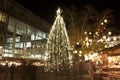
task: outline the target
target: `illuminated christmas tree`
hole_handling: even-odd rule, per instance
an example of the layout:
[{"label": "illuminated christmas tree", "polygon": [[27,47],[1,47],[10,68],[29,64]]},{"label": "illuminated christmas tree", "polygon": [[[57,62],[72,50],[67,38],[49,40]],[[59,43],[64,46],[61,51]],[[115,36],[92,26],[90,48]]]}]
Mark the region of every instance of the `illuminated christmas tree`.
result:
[{"label": "illuminated christmas tree", "polygon": [[72,57],[71,53],[70,52],[70,45],[69,40],[65,26],[65,24],[62,16],[61,15],[62,11],[59,7],[57,11],[56,10],[57,14],[57,15],[53,25],[50,31],[50,32],[47,43],[47,53],[46,51],[47,59],[46,57],[47,64],[46,62],[48,70],[50,70],[55,71],[53,70],[59,71],[63,69],[65,68],[63,67],[70,65]]}]

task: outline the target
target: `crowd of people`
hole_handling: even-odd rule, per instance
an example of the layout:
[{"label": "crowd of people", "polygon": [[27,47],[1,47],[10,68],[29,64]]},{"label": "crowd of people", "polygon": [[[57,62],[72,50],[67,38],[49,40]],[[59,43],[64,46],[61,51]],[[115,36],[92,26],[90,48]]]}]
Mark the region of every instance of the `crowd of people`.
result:
[{"label": "crowd of people", "polygon": [[[40,66],[33,65],[33,64],[32,62],[28,62],[24,61],[18,66],[17,66],[14,64],[5,63],[5,65],[0,65],[0,80],[38,80],[38,77],[43,79],[43,80],[47,78],[45,77],[44,72],[45,74],[44,66],[40,67]],[[96,68],[94,62],[93,63],[90,59],[90,61],[80,62],[76,62],[74,63],[72,68],[71,69],[74,76],[78,75],[80,76],[86,74],[88,74],[90,76],[91,80],[95,80],[95,73],[97,69]],[[102,79],[98,79],[101,80],[103,79],[100,77],[98,77]],[[65,72],[65,71],[66,70],[62,71]],[[68,70],[67,72],[69,72]],[[2,78],[1,76],[2,74]]]},{"label": "crowd of people", "polygon": [[22,78],[20,80],[36,80],[36,78],[37,66],[33,65],[31,64],[33,63],[30,63],[22,62],[22,64],[18,66],[17,66],[14,64],[9,65],[7,62],[5,65],[0,65],[0,73],[2,76],[1,78],[0,76],[0,80],[17,80],[19,79],[15,79],[17,78],[16,75],[19,75],[19,78]]}]

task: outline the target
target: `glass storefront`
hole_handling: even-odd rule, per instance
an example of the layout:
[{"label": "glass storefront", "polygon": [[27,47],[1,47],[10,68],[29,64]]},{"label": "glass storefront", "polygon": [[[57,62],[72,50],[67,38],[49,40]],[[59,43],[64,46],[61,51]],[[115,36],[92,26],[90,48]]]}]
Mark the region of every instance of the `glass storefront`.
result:
[{"label": "glass storefront", "polygon": [[[1,48],[1,52],[0,54],[4,57],[10,57],[25,58],[34,58],[32,59],[36,58],[40,59],[42,58],[42,54],[43,54],[45,50],[45,46],[47,35],[46,33],[34,27],[19,20],[10,16],[8,20],[8,26],[6,32],[7,30],[7,34],[4,36],[6,36],[5,41],[5,45],[0,47],[3,47]],[[5,22],[6,19],[1,19],[1,17],[3,14],[2,15],[0,11],[0,20],[3,22]],[[2,17],[5,18],[5,17],[6,16]]]}]

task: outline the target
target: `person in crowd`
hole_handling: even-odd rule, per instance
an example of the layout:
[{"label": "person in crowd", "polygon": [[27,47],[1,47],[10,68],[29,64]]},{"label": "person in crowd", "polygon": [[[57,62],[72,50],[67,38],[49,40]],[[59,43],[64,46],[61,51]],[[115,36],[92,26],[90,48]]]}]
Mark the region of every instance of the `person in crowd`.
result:
[{"label": "person in crowd", "polygon": [[93,62],[90,60],[88,63],[88,68],[89,66],[88,72],[90,76],[91,79],[94,80],[94,76],[96,69],[95,71],[95,66]]},{"label": "person in crowd", "polygon": [[21,74],[22,80],[26,80],[28,78],[27,69],[27,63],[24,61],[23,60],[21,67],[20,65],[21,69],[20,67],[21,71]]},{"label": "person in crowd", "polygon": [[5,66],[4,67],[4,71],[5,69],[4,74],[4,80],[8,80],[9,78],[9,74],[10,76],[9,71],[9,67],[7,62]]},{"label": "person in crowd", "polygon": [[15,64],[12,64],[9,69],[10,73],[10,80],[14,80],[15,68]]},{"label": "person in crowd", "polygon": [[29,63],[27,67],[27,71],[29,79],[30,80],[36,80],[36,69],[37,69],[35,65],[32,65],[32,63]]}]

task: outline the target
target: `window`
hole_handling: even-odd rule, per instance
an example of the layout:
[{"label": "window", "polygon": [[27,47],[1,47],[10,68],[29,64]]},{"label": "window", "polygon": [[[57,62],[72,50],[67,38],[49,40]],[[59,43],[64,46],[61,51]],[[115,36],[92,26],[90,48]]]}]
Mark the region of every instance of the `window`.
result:
[{"label": "window", "polygon": [[2,22],[6,23],[7,17],[8,16],[4,13],[0,11],[0,22]]}]

